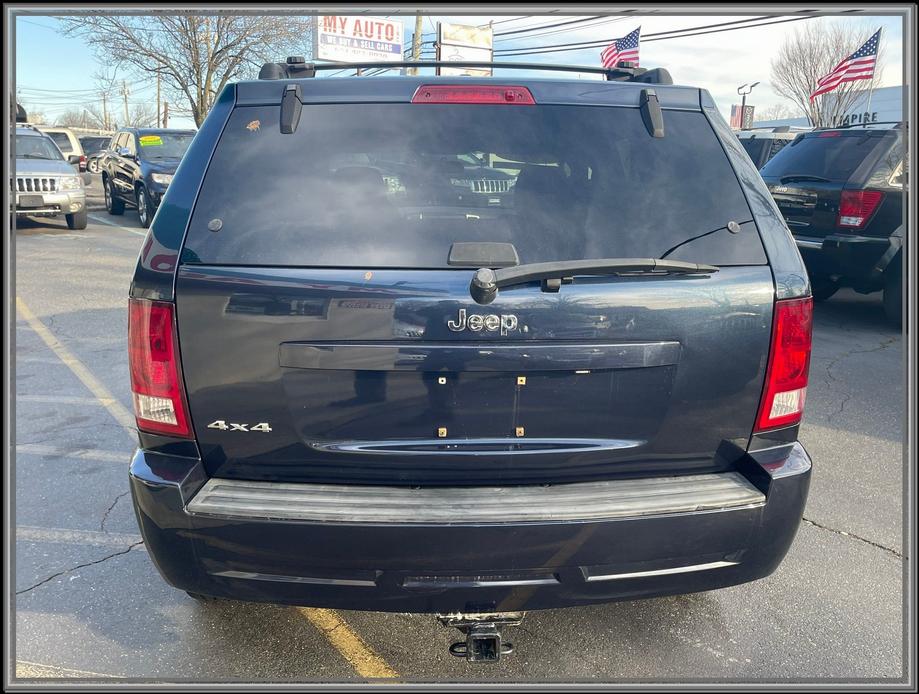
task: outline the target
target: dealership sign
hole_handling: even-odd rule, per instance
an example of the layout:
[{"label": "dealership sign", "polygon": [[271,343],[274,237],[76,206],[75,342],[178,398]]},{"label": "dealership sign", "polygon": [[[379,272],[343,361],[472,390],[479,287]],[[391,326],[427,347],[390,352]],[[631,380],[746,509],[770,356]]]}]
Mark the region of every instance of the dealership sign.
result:
[{"label": "dealership sign", "polygon": [[338,62],[397,62],[403,60],[403,25],[402,21],[359,15],[351,16],[317,16],[314,31],[314,55],[319,60]]},{"label": "dealership sign", "polygon": [[[481,27],[453,24],[441,22],[438,26],[438,32],[436,50],[436,57],[437,61],[454,62],[493,62],[493,32],[491,26]],[[441,75],[476,75],[491,76],[491,69],[441,67],[436,72]]]}]

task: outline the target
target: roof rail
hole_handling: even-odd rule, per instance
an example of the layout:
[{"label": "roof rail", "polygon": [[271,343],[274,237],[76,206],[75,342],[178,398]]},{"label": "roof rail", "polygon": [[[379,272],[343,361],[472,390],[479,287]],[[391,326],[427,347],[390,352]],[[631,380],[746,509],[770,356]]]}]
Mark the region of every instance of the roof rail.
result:
[{"label": "roof rail", "polygon": [[449,67],[455,68],[512,69],[589,73],[604,75],[607,81],[621,81],[660,84],[674,84],[668,70],[662,68],[650,69],[636,67],[634,63],[623,61],[613,68],[591,66],[561,65],[534,63],[477,62],[469,61],[411,61],[387,62],[321,63],[307,62],[303,56],[291,56],[283,63],[266,62],[260,70],[259,80],[272,80],[316,77],[316,71],[351,69],[379,69]]},{"label": "roof rail", "polygon": [[854,123],[845,125],[833,126],[826,126],[818,128],[814,128],[814,130],[833,130],[855,128],[862,127],[860,128],[865,128],[876,125],[892,125],[896,128],[901,128],[905,125],[903,121],[874,121],[876,122],[860,123]]}]

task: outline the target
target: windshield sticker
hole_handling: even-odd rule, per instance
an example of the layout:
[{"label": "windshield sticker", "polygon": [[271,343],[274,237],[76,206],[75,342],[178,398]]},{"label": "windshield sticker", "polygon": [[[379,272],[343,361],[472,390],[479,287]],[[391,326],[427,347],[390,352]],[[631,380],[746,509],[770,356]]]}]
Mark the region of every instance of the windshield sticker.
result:
[{"label": "windshield sticker", "polygon": [[260,127],[260,120],[253,120],[247,124],[246,128],[251,132],[255,132],[259,131]]},{"label": "windshield sticker", "polygon": [[139,138],[139,142],[142,147],[151,146],[160,146],[164,144],[161,137],[157,135],[146,135]]}]

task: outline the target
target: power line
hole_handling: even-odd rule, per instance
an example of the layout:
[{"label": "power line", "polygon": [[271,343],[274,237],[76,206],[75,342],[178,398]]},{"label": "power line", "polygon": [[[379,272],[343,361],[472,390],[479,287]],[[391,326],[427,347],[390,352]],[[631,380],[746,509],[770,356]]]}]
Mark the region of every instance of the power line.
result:
[{"label": "power line", "polygon": [[[676,34],[680,34],[701,29],[706,29],[760,21],[773,18],[777,15],[767,15],[764,16],[700,26],[677,29],[647,34],[641,37],[641,41],[646,41],[654,37]],[[555,44],[531,47],[525,47],[502,49],[503,52],[522,50],[555,48],[560,47],[569,47],[579,45],[595,44],[599,41],[604,41],[608,43],[609,39],[597,40],[560,44]]]},{"label": "power line", "polygon": [[[495,43],[515,41],[528,40],[540,37],[566,33],[576,31],[580,31],[623,21],[632,17],[618,17],[610,19],[606,19],[584,26],[569,27],[558,29],[554,29],[523,37],[505,38],[496,39]],[[524,48],[524,46],[520,46],[517,48]]]},{"label": "power line", "polygon": [[[547,18],[551,15],[527,15],[524,16],[491,22],[492,25],[496,25],[514,21],[526,20],[527,19],[537,19],[538,22],[543,18]],[[541,25],[531,25],[527,28],[534,30],[541,28],[546,28],[547,25],[539,26]],[[431,37],[436,35],[436,28],[434,31],[422,34],[423,37]],[[478,25],[478,28],[484,28],[488,26],[488,24]],[[427,15],[429,19],[431,15]]]},{"label": "power line", "polygon": [[[660,32],[656,34],[649,34],[647,38],[642,38],[642,43],[705,35],[765,26],[815,18],[811,15],[769,22],[763,22],[746,26],[688,33],[700,27],[691,28],[669,32]],[[609,44],[610,39],[603,39],[594,41],[528,48],[506,49],[495,52],[505,57],[574,51],[603,47]],[[662,37],[661,34],[669,34]]]},{"label": "power line", "polygon": [[598,19],[604,19],[606,15],[598,15],[561,22],[544,25],[520,28],[520,29],[498,32],[494,34],[496,37],[529,32],[542,29],[546,29],[573,24],[582,23]]}]

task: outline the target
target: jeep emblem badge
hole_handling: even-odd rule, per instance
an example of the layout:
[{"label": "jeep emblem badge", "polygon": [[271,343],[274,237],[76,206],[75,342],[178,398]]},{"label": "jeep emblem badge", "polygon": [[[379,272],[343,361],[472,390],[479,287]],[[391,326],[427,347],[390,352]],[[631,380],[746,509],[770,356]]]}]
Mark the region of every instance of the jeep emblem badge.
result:
[{"label": "jeep emblem badge", "polygon": [[472,314],[467,316],[467,309],[459,309],[457,319],[447,320],[447,327],[454,332],[461,332],[467,329],[474,332],[487,331],[499,331],[501,336],[505,336],[510,332],[518,329],[518,320],[515,314]]}]

